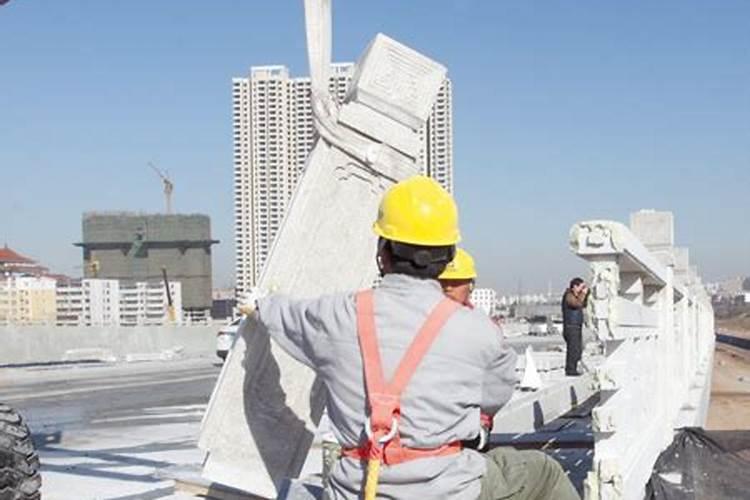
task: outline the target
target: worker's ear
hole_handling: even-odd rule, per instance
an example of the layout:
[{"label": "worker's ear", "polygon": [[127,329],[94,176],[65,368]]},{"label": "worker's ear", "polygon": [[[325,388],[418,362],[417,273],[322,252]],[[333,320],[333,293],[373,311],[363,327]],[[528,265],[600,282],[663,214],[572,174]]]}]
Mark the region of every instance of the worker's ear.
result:
[{"label": "worker's ear", "polygon": [[387,240],[379,237],[376,258],[377,265],[381,276],[391,271],[391,259],[390,246]]}]

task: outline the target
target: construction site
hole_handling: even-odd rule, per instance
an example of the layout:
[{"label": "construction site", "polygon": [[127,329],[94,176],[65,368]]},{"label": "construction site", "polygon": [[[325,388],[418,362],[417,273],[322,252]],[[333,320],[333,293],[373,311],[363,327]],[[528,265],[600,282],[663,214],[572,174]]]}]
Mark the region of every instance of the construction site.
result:
[{"label": "construction site", "polygon": [[[0,500],[276,499],[283,500],[438,498],[440,478],[460,459],[469,464],[501,450],[538,451],[543,460],[559,465],[573,495],[588,500],[748,499],[750,456],[750,334],[741,322],[716,324],[711,299],[680,232],[691,223],[666,210],[639,209],[625,221],[584,218],[567,228],[567,249],[587,268],[588,291],[580,308],[582,352],[571,373],[563,336],[507,335],[471,304],[446,299],[436,277],[457,259],[458,217],[452,196],[435,182],[420,175],[420,137],[448,75],[445,65],[381,33],[375,33],[356,64],[346,97],[331,95],[333,22],[331,0],[303,1],[311,106],[316,138],[258,277],[239,299],[241,315],[224,361],[216,358],[216,327],[164,319],[163,296],[193,318],[209,317],[212,301],[212,235],[208,215],[171,213],[172,181],[155,168],[164,182],[165,214],[89,212],[82,219],[83,284],[63,290],[74,302],[95,295],[126,294],[117,307],[119,320],[90,319],[62,337],[55,325],[38,322],[0,324],[4,346],[0,354]],[[502,351],[509,389],[500,409],[486,414],[477,396],[458,410],[471,418],[473,446],[462,435],[445,443],[412,443],[450,405],[414,394],[372,391],[365,322],[370,318],[377,362],[399,344],[378,344],[374,332],[378,302],[361,311],[360,306],[390,284],[403,248],[416,251],[408,258],[422,268],[441,264],[432,282],[447,312],[421,356],[434,347],[440,354],[413,369],[432,370],[433,380],[414,377],[416,391],[442,391],[447,397],[475,397],[467,387],[447,384],[456,358],[473,371],[457,347],[440,344],[439,330],[467,317],[465,325],[483,325]],[[408,218],[408,209],[388,209],[393,193],[410,182],[426,183],[442,197],[434,206],[452,216],[451,241],[398,239],[388,228]],[[345,315],[356,309],[351,343],[363,351],[361,365],[345,363],[339,335],[347,335]],[[343,405],[328,378],[333,368],[354,377],[358,388],[342,390],[358,404]],[[332,313],[326,305],[284,317],[286,303],[316,305],[318,300],[340,300],[347,305]],[[121,309],[151,294],[160,297],[150,322],[147,308],[123,315]],[[475,498],[486,487],[474,476],[452,498]],[[421,486],[396,481],[398,468],[426,478]],[[509,484],[493,498],[528,498]],[[415,228],[426,234],[442,229],[441,220]],[[420,339],[434,317],[432,311],[414,339]],[[467,328],[461,348],[479,337]],[[346,473],[355,478],[353,489],[343,486]],[[300,340],[303,324],[315,334]],[[388,369],[401,377],[402,361]],[[417,424],[408,412],[424,413]],[[312,343],[331,337],[323,349]],[[315,355],[326,361],[312,369]],[[372,422],[385,419],[388,430]],[[470,418],[455,420],[458,429]]]},{"label": "construction site", "polygon": [[209,315],[212,302],[212,290],[211,247],[219,242],[211,238],[210,218],[199,214],[152,214],[91,212],[84,215],[82,221],[83,240],[75,245],[83,249],[84,278],[118,280],[123,288],[138,282],[162,283],[166,274],[168,280],[182,283],[182,307],[189,314],[205,317]]}]

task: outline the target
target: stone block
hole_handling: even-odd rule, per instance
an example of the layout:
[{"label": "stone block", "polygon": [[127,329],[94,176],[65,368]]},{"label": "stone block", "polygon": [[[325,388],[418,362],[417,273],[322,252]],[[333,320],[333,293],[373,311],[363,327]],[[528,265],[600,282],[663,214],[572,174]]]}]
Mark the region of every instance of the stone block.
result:
[{"label": "stone block", "polygon": [[356,102],[350,102],[342,106],[338,121],[343,124],[380,142],[388,144],[395,149],[411,157],[415,157],[419,154],[420,143],[419,139],[408,126],[403,125],[364,105]]},{"label": "stone block", "polygon": [[409,127],[415,131],[419,130],[426,121],[431,111],[436,96],[445,78],[445,68],[438,63],[402,44],[382,34],[378,34],[368,47],[359,62],[349,90],[352,98]]},{"label": "stone block", "polygon": [[641,210],[630,215],[630,228],[632,233],[650,250],[668,249],[674,246],[674,229],[673,214],[669,211]]},{"label": "stone block", "polygon": [[686,275],[688,271],[690,266],[689,261],[689,249],[682,247],[674,247],[675,269],[675,273],[682,275]]}]

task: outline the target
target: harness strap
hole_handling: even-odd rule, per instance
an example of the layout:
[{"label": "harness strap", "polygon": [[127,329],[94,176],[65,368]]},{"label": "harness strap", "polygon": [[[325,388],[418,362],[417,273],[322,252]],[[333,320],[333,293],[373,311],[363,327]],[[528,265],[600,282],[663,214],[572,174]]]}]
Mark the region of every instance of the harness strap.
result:
[{"label": "harness strap", "polygon": [[369,396],[374,393],[386,392],[395,396],[400,396],[419,364],[449,318],[462,305],[446,297],[438,303],[429,315],[402,358],[390,383],[386,385],[383,375],[382,365],[375,326],[374,309],[374,293],[372,289],[359,292],[356,296],[358,337],[365,374],[365,381]]},{"label": "harness strap", "polygon": [[400,396],[406,386],[432,344],[449,318],[462,305],[450,299],[444,298],[433,310],[427,318],[424,324],[412,342],[402,359],[388,387],[389,392]]},{"label": "harness strap", "polygon": [[[455,441],[436,448],[427,448],[425,449],[417,448],[386,446],[383,451],[382,462],[388,465],[392,465],[423,458],[448,456],[460,452],[463,444],[459,441]],[[365,447],[359,447],[355,448],[343,448],[341,452],[342,456],[365,461],[369,459],[369,450]]]},{"label": "harness strap", "polygon": [[447,298],[440,301],[430,313],[401,360],[390,383],[385,383],[375,327],[373,290],[360,291],[356,296],[358,338],[360,346],[370,414],[366,430],[368,437],[367,443],[359,448],[349,448],[344,450],[344,456],[360,458],[391,464],[432,456],[442,456],[459,452],[462,445],[456,441],[436,448],[425,449],[409,448],[402,446],[398,429],[400,417],[400,396],[430,347],[449,318],[461,305]]},{"label": "harness strap", "polygon": [[368,396],[375,393],[383,392],[384,388],[382,366],[375,328],[373,290],[367,290],[356,294],[357,324],[358,339],[362,358],[365,377],[365,382]]}]

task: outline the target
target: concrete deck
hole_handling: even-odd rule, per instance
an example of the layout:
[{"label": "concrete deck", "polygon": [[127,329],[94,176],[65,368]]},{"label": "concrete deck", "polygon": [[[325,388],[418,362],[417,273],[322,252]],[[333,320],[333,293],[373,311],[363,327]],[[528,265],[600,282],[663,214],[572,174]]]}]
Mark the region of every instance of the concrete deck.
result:
[{"label": "concrete deck", "polygon": [[[133,499],[176,499],[197,498],[203,491],[211,491],[221,498],[238,498],[200,481],[200,468],[205,456],[195,445],[201,420],[221,366],[209,357],[124,363],[79,363],[0,368],[0,401],[10,403],[21,411],[31,428],[42,462],[43,496],[44,500],[89,499],[128,500]],[[530,429],[494,434],[492,444],[542,448],[565,464],[577,485],[591,462],[589,421],[577,414],[561,419],[532,420]],[[538,352],[559,342],[552,338],[536,339],[513,339],[510,344],[521,353],[530,342]],[[317,439],[305,465],[305,474],[317,474],[321,469],[321,450]],[[560,376],[562,370],[554,370],[553,363],[546,366],[553,368],[543,376],[549,384],[584,383]],[[519,408],[525,399],[532,399],[542,394],[518,391],[508,409]],[[500,422],[495,429],[507,431],[511,428]],[[581,392],[578,403],[586,399]]]},{"label": "concrete deck", "polygon": [[175,493],[174,481],[160,477],[155,473],[160,469],[180,465],[193,465],[202,463],[203,455],[195,445],[201,419],[220,368],[212,359],[187,360],[116,364],[87,364],[27,367],[22,369],[0,369],[0,400],[13,405],[21,411],[30,427],[41,457],[43,482],[42,491],[44,500],[91,499],[127,500],[134,499],[177,499],[190,497]]}]

